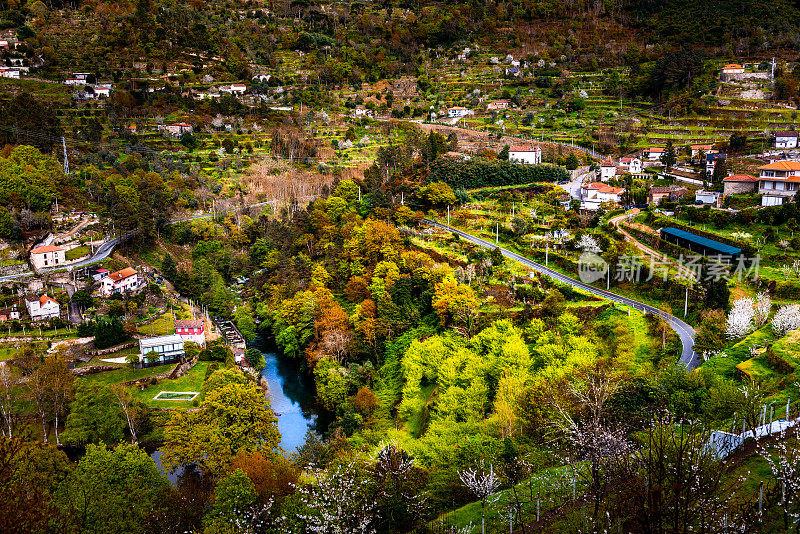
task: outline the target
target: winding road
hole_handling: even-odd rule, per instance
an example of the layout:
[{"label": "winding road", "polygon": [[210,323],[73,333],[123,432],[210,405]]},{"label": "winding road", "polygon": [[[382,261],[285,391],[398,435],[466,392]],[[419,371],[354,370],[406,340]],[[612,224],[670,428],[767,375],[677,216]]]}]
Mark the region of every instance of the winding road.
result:
[{"label": "winding road", "polygon": [[693,350],[695,331],[690,325],[670,314],[650,305],[590,285],[551,269],[520,255],[507,250],[490,242],[449,226],[423,218],[420,223],[451,232],[472,243],[490,249],[499,249],[503,256],[515,260],[540,273],[576,288],[582,289],[590,293],[614,302],[629,306],[641,311],[651,313],[664,319],[680,338],[682,343],[682,349],[680,360],[690,371],[696,368],[702,363]]}]

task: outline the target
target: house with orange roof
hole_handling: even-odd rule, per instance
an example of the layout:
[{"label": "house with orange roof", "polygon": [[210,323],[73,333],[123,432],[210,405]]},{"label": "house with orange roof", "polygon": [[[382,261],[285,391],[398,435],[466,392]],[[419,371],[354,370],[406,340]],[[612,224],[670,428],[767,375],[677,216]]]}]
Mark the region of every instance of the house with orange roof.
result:
[{"label": "house with orange roof", "polygon": [[736,63],[730,63],[723,66],[721,70],[721,79],[725,80],[727,76],[734,75],[743,74],[745,70],[743,65]]},{"label": "house with orange roof", "polygon": [[595,210],[599,208],[602,203],[611,202],[618,204],[622,202],[622,197],[625,188],[613,187],[601,182],[588,183],[581,186],[581,198],[584,208],[590,210]]},{"label": "house with orange roof", "polygon": [[101,279],[101,293],[105,298],[117,293],[126,293],[130,294],[138,292],[141,288],[143,282],[143,278],[139,276],[138,272],[132,268],[129,267],[110,274]]},{"label": "house with orange roof", "polygon": [[41,296],[31,295],[25,296],[25,304],[32,321],[40,321],[60,317],[60,307],[59,303],[45,294]]},{"label": "house with orange roof", "polygon": [[782,205],[785,199],[794,197],[800,189],[800,161],[783,160],[770,163],[759,167],[760,174],[759,178],[758,193],[762,195],[762,206]]},{"label": "house with orange roof", "polygon": [[65,249],[61,247],[52,245],[43,245],[35,248],[31,250],[30,257],[31,264],[36,271],[40,270],[44,268],[49,268],[63,265],[66,261],[65,256]]},{"label": "house with orange roof", "polygon": [[661,156],[664,152],[664,147],[651,147],[643,152],[643,157],[645,154],[648,161],[660,161]]},{"label": "house with orange roof", "polygon": [[741,194],[752,193],[757,190],[759,182],[759,178],[751,175],[743,174],[734,174],[723,179],[723,196],[726,196],[730,194]]},{"label": "house with orange roof", "polygon": [[691,150],[691,157],[694,158],[698,157],[701,151],[704,153],[708,153],[713,150],[713,145],[709,144],[699,144],[690,146]]},{"label": "house with orange roof", "polygon": [[517,145],[510,147],[508,156],[509,162],[514,163],[536,165],[541,164],[542,160],[542,154],[541,147],[538,145],[528,146]]}]

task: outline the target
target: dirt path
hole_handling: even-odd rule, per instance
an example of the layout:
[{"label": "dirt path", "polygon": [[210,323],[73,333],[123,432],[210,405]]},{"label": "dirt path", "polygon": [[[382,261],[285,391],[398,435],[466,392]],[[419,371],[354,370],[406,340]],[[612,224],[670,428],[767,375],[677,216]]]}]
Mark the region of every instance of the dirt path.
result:
[{"label": "dirt path", "polygon": [[623,235],[627,241],[634,245],[639,250],[649,257],[655,262],[666,263],[674,267],[678,270],[679,275],[688,278],[693,276],[693,272],[689,269],[665,255],[657,251],[645,244],[640,242],[622,227],[621,223],[626,221],[632,218],[639,213],[639,209],[633,209],[631,212],[620,215],[609,220],[609,223]]}]

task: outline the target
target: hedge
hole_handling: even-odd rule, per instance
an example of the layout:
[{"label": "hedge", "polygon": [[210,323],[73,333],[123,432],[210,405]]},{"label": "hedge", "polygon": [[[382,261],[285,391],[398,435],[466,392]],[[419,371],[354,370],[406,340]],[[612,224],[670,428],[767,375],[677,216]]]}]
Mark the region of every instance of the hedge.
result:
[{"label": "hedge", "polygon": [[455,189],[474,189],[483,187],[527,184],[535,182],[555,182],[569,179],[570,175],[566,169],[551,164],[533,165],[516,164],[503,161],[489,160],[478,158],[465,161],[451,158],[440,158],[431,165],[431,171],[428,178],[428,182],[443,181]]}]

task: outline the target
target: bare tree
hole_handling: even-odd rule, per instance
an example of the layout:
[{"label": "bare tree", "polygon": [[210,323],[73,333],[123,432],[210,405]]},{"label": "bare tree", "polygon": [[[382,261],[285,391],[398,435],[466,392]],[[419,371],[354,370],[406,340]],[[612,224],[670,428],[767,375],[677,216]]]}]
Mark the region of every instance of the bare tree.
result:
[{"label": "bare tree", "polygon": [[0,362],[0,409],[5,425],[5,430],[7,433],[7,437],[12,438],[13,406],[17,394],[16,391],[20,382],[19,378],[10,365],[4,362]]},{"label": "bare tree", "polygon": [[328,330],[324,335],[320,345],[321,350],[332,359],[341,364],[348,353],[353,336],[352,332],[336,328]]},{"label": "bare tree", "polygon": [[46,385],[49,389],[49,399],[51,403],[54,420],[54,431],[56,439],[58,445],[60,445],[59,426],[60,415],[64,414],[69,403],[74,397],[74,377],[68,368],[66,361],[62,354],[56,353],[46,358],[44,366],[46,374]]},{"label": "bare tree", "polygon": [[131,433],[132,442],[138,442],[138,438],[136,432],[136,428],[135,419],[132,415],[132,408],[131,406],[133,398],[129,388],[121,384],[115,384],[110,387],[121,407],[126,417],[129,429]]},{"label": "bare tree", "polygon": [[47,425],[47,418],[50,407],[49,398],[50,389],[48,383],[47,370],[44,365],[39,365],[28,375],[27,386],[35,405],[42,424],[43,434],[43,442],[48,444]]},{"label": "bare tree", "polygon": [[758,447],[759,454],[765,458],[780,489],[781,495],[778,505],[782,511],[784,520],[784,527],[788,532],[790,519],[795,525],[796,531],[800,526],[800,450],[795,443],[800,434],[796,428],[790,430],[787,434],[793,434],[794,440],[789,440],[787,435],[782,435],[780,440],[775,443],[768,449],[762,445]]}]

